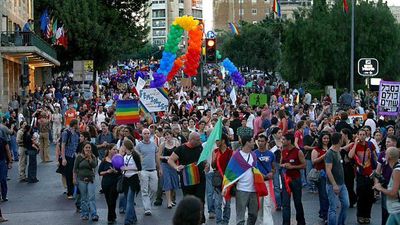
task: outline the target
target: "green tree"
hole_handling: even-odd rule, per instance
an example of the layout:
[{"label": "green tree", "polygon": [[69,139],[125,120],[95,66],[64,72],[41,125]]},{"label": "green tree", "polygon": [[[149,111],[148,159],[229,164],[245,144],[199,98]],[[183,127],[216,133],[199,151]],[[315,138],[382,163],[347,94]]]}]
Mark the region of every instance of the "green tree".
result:
[{"label": "green tree", "polygon": [[61,1],[51,0],[36,0],[35,5],[36,15],[40,16],[43,9],[48,8],[52,10],[52,14],[64,23],[64,28],[68,30],[69,48],[65,49],[57,47],[59,58],[66,68],[70,68],[72,60],[94,59],[95,69],[103,69],[111,62],[121,59],[143,47],[146,43],[146,39],[148,31],[147,24],[143,22],[147,15],[145,11],[147,5],[146,0],[113,1],[109,0],[65,0]]},{"label": "green tree", "polygon": [[229,57],[238,67],[246,67],[252,69],[258,69],[267,72],[275,72],[278,68],[280,60],[280,43],[279,38],[280,34],[280,30],[278,26],[280,26],[280,22],[270,20],[266,20],[257,24],[253,24],[242,22],[239,35],[232,36],[225,33],[220,38],[222,43],[221,50],[223,57]]},{"label": "green tree", "polygon": [[[350,49],[351,15],[343,12],[341,0],[332,6],[328,6],[324,0],[315,1],[312,9],[301,9],[295,13],[295,19],[289,22],[285,28],[283,42],[283,52],[282,73],[284,78],[293,83],[304,83],[314,85],[319,88],[322,85],[333,84],[337,87],[346,87],[349,85],[350,63]],[[398,57],[400,50],[400,29],[388,7],[380,1],[376,4],[371,2],[360,1],[355,8],[356,15],[355,46],[355,66],[359,58],[368,57],[373,57],[378,59],[380,63],[380,72],[378,77],[386,79],[393,79],[393,74],[399,74],[399,66],[395,61]],[[355,67],[355,84],[363,84],[363,78],[358,75]]]}]

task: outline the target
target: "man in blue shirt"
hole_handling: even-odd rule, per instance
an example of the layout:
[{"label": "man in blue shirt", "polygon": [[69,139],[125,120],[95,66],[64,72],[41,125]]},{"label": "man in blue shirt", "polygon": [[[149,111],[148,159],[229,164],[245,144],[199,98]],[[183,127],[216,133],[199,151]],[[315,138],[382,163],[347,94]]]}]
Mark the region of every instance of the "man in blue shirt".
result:
[{"label": "man in blue shirt", "polygon": [[264,197],[261,202],[261,206],[258,215],[257,220],[257,224],[262,224],[273,225],[272,210],[274,206],[273,191],[274,191],[273,186],[273,175],[275,170],[273,162],[275,161],[275,156],[272,152],[267,149],[268,138],[264,134],[259,134],[257,142],[258,148],[254,152],[257,157],[257,167],[261,172],[263,174],[264,178],[268,191],[268,196]]},{"label": "man in blue shirt", "polygon": [[32,19],[28,19],[27,24],[26,22],[23,28],[23,32],[30,32],[34,29],[32,28],[34,21]]}]

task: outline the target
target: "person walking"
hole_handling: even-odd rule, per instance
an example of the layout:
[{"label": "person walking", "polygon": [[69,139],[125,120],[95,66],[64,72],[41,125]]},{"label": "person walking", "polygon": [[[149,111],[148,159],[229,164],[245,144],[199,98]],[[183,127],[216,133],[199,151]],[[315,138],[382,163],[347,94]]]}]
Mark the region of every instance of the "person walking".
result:
[{"label": "person walking", "polygon": [[125,218],[124,223],[125,225],[129,225],[137,223],[137,218],[135,210],[135,196],[140,190],[140,182],[138,173],[142,170],[140,155],[134,150],[133,142],[128,139],[125,139],[121,148],[126,153],[124,157],[124,165],[121,169],[123,172],[124,180],[123,184],[124,188],[124,193],[126,197],[127,201]]},{"label": "person walking", "polygon": [[141,185],[141,189],[143,205],[146,217],[152,215],[151,208],[152,203],[154,200],[155,194],[157,190],[158,181],[157,170],[160,176],[162,176],[162,170],[160,167],[160,157],[158,149],[155,143],[150,140],[150,129],[142,129],[142,136],[143,140],[139,142],[136,146],[137,152],[141,154],[142,160],[142,169],[139,175]]},{"label": "person walking", "polygon": [[248,211],[247,225],[255,225],[257,220],[258,210],[258,198],[260,197],[267,196],[268,192],[264,182],[263,176],[256,166],[257,162],[257,157],[254,152],[252,152],[254,145],[254,140],[253,135],[249,136],[242,136],[241,139],[242,148],[235,152],[229,161],[229,162],[225,171],[223,183],[223,190],[222,192],[226,199],[229,199],[232,186],[236,183],[236,225],[245,225],[245,212]]},{"label": "person walking", "polygon": [[[326,190],[328,197],[329,204],[328,215],[328,225],[346,225],[347,210],[349,207],[349,197],[347,189],[345,184],[344,173],[344,169],[341,162],[342,161],[340,153],[343,140],[343,135],[339,133],[333,133],[331,139],[332,145],[325,155],[325,168],[327,176],[327,181]],[[337,208],[338,198],[342,206],[341,207],[338,219],[337,217]]]},{"label": "person walking", "polygon": [[97,214],[95,198],[96,189],[96,185],[94,184],[95,176],[94,171],[98,163],[97,159],[92,152],[92,147],[90,143],[86,142],[83,146],[83,151],[77,155],[76,160],[75,158],[73,173],[74,171],[74,184],[78,184],[79,189],[81,197],[81,203],[80,201],[81,209],[81,220],[88,220],[90,214],[92,221],[98,221],[99,217]]},{"label": "person walking", "polygon": [[163,191],[165,191],[167,202],[167,206],[170,210],[176,204],[174,197],[175,190],[179,188],[179,178],[176,170],[168,164],[168,160],[170,156],[173,152],[179,145],[179,141],[172,137],[171,131],[166,130],[164,134],[165,141],[161,144],[159,148],[161,163],[162,170],[163,172],[162,177]]},{"label": "person walking", "polygon": [[107,145],[114,142],[113,134],[109,131],[109,127],[108,123],[104,122],[101,122],[101,131],[102,131],[98,136],[96,140],[96,144],[98,149],[99,157],[100,160],[103,160],[105,153],[105,152]]},{"label": "person walking", "polygon": [[79,142],[80,136],[78,132],[78,120],[74,119],[70,122],[68,129],[67,127],[62,134],[61,149],[62,166],[66,167],[65,168],[64,173],[66,179],[67,187],[67,198],[71,200],[73,199],[74,188],[73,177],[73,170],[75,159],[75,155]]},{"label": "person walking", "polygon": [[320,204],[319,217],[325,221],[327,221],[327,217],[329,205],[328,198],[326,190],[326,182],[327,178],[325,168],[325,162],[324,160],[327,152],[331,144],[331,138],[330,134],[326,132],[322,132],[318,140],[318,144],[314,149],[311,154],[311,158],[313,165],[314,169],[319,173],[319,177],[317,181],[316,180],[316,185],[318,189],[319,202]]},{"label": "person walking", "polygon": [[389,164],[393,171],[388,184],[387,188],[384,188],[382,184],[378,182],[374,185],[374,189],[379,191],[387,197],[386,202],[387,206],[386,206],[389,216],[385,225],[400,224],[400,207],[399,196],[398,192],[400,187],[400,166],[398,161],[399,159],[399,149],[394,147],[389,147],[386,151],[386,157]]},{"label": "person walking", "polygon": [[60,112],[60,108],[59,107],[55,107],[55,111],[52,115],[52,124],[53,142],[56,143],[57,139],[58,141],[61,134],[62,124],[63,117]]},{"label": "person walking", "polygon": [[[222,185],[222,181],[226,168],[231,157],[233,152],[229,147],[229,138],[227,134],[222,134],[221,139],[217,144],[218,148],[213,152],[212,161],[212,167],[215,168],[214,176],[219,176],[220,184],[213,183],[214,189],[214,202],[216,217],[216,225],[228,225],[229,223],[231,211],[230,205],[230,201],[229,199],[225,201],[225,204],[223,204]],[[213,178],[214,181],[217,178]]]},{"label": "person walking", "polygon": [[282,212],[283,220],[283,225],[290,225],[291,209],[290,202],[290,198],[292,194],[296,211],[296,218],[297,224],[301,225],[305,225],[304,212],[301,197],[302,199],[302,187],[301,176],[300,171],[306,167],[306,162],[302,151],[294,146],[294,136],[292,133],[288,133],[283,136],[282,140],[283,150],[282,149],[281,165],[283,177],[283,190],[282,194],[283,204],[283,214]]},{"label": "person walking", "polygon": [[[2,201],[8,201],[7,195],[8,193],[8,187],[7,183],[8,169],[11,169],[11,165],[9,162],[13,161],[12,160],[10,149],[11,148],[7,148],[9,145],[7,141],[4,138],[0,137],[0,181],[1,193]],[[1,210],[0,212],[0,223],[2,218],[1,214]]]},{"label": "person walking", "polygon": [[28,171],[28,177],[27,182],[30,183],[36,183],[39,181],[36,176],[37,176],[37,155],[40,149],[38,144],[35,139],[32,129],[29,125],[26,125],[24,130],[23,139],[23,143],[24,147],[27,151],[27,154],[29,158]]},{"label": "person walking", "polygon": [[264,134],[258,135],[257,145],[259,147],[254,152],[257,157],[257,168],[259,169],[263,176],[265,184],[268,190],[269,195],[265,197],[261,200],[260,208],[258,212],[257,224],[262,225],[272,225],[274,224],[272,216],[272,212],[274,207],[273,191],[273,179],[275,170],[274,165],[275,159],[275,155],[268,148],[268,138]]},{"label": "person walking", "polygon": [[45,112],[41,112],[40,117],[38,121],[38,125],[40,136],[39,141],[40,139],[40,154],[42,162],[42,163],[51,162],[50,158],[49,145],[49,137],[50,127],[50,123]]},{"label": "person walking", "polygon": [[25,126],[27,126],[27,122],[23,121],[20,124],[20,128],[17,132],[17,139],[16,137],[18,147],[19,157],[19,181],[22,182],[27,182],[26,170],[27,162],[27,157],[26,150],[27,150],[24,146],[23,137]]},{"label": "person walking", "polygon": [[[197,166],[197,162],[203,149],[201,143],[200,134],[196,132],[192,132],[189,136],[188,142],[180,146],[173,152],[168,160],[168,164],[176,170],[180,174],[182,191],[184,196],[189,195],[193,195],[199,198],[201,201],[204,209],[205,195],[205,187],[206,183],[204,169],[205,171],[206,163],[201,163]],[[199,182],[193,183],[187,182],[183,178],[182,170],[186,170],[189,168],[193,170],[198,170],[199,178],[195,180]],[[204,210],[202,210],[202,218],[201,222],[205,224]],[[176,163],[179,159],[180,166]]]}]

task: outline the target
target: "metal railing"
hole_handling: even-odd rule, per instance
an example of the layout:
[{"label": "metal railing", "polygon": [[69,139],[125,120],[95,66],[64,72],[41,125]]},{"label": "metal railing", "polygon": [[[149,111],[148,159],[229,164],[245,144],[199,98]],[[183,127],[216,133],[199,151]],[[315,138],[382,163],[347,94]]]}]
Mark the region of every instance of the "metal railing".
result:
[{"label": "metal railing", "polygon": [[42,51],[46,53],[55,59],[57,58],[57,54],[55,50],[56,49],[53,49],[51,45],[34,33],[32,32],[23,32],[13,31],[11,32],[7,31],[3,31],[5,32],[1,32],[0,45],[1,46],[34,46],[38,48]]}]

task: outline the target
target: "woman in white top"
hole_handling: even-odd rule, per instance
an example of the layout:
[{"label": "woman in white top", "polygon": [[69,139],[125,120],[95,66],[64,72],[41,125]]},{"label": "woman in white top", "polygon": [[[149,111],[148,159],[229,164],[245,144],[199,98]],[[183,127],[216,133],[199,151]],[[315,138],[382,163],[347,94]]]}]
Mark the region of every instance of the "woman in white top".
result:
[{"label": "woman in white top", "polygon": [[52,125],[53,131],[53,139],[54,143],[56,143],[60,136],[62,127],[62,123],[63,117],[60,112],[60,109],[57,107],[55,107],[55,111],[52,115],[52,119],[53,127]]},{"label": "woman in white top", "polygon": [[125,150],[126,154],[124,157],[124,165],[121,169],[125,178],[124,179],[124,192],[127,199],[126,212],[124,224],[132,224],[137,222],[136,212],[134,206],[134,198],[136,194],[140,191],[140,183],[138,174],[142,167],[141,164],[140,155],[134,150],[134,146],[132,141],[128,139],[124,139],[123,146],[122,148]]}]

